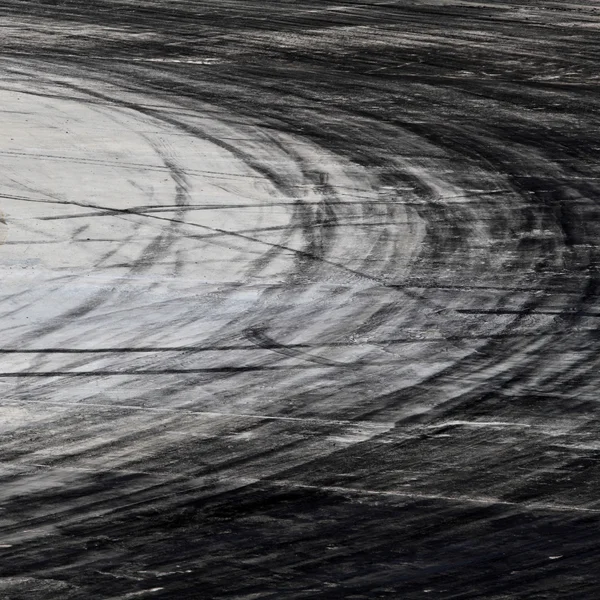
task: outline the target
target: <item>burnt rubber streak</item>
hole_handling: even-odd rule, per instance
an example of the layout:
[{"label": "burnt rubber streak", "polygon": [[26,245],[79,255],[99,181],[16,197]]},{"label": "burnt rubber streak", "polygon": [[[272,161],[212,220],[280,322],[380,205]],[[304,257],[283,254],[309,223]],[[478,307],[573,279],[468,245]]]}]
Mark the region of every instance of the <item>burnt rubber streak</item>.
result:
[{"label": "burnt rubber streak", "polygon": [[0,510],[0,598],[10,600],[384,599],[598,599],[600,559],[600,333],[600,3],[432,0],[368,2],[220,0],[4,0],[0,7]]}]

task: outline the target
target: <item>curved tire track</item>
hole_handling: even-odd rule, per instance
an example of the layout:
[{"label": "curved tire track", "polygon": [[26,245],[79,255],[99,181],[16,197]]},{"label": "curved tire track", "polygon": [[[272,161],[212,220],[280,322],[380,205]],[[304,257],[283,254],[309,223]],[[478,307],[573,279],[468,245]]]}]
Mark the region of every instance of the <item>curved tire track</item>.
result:
[{"label": "curved tire track", "polygon": [[[550,2],[526,7],[464,3],[269,5],[247,2],[162,5],[68,1],[53,7],[9,0],[1,11],[16,33],[2,57],[5,142],[0,190],[6,237],[0,249],[2,326],[2,524],[0,584],[13,596],[198,598],[408,598],[595,597],[595,542],[598,525],[597,432],[598,209],[596,55],[594,11],[566,4],[559,17]],[[75,23],[81,36],[64,35]],[[44,21],[36,31],[29,14]],[[94,11],[109,7],[104,22]]]}]

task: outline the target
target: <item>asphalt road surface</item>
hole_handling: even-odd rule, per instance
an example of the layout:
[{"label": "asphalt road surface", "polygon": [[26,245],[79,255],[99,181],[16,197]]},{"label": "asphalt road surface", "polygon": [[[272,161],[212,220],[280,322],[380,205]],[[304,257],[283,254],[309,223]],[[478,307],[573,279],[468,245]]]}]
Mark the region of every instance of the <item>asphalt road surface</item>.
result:
[{"label": "asphalt road surface", "polygon": [[390,599],[597,600],[600,574],[600,2],[260,0],[2,0],[0,17],[0,596],[4,600]]}]

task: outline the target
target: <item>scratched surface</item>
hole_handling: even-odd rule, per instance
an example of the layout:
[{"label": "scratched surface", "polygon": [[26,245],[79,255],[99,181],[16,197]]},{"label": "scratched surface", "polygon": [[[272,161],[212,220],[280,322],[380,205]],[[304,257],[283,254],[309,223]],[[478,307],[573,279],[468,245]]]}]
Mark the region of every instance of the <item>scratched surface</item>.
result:
[{"label": "scratched surface", "polygon": [[3,0],[0,17],[0,597],[7,600],[212,599],[598,599],[600,554],[600,334],[600,2],[350,1]]}]

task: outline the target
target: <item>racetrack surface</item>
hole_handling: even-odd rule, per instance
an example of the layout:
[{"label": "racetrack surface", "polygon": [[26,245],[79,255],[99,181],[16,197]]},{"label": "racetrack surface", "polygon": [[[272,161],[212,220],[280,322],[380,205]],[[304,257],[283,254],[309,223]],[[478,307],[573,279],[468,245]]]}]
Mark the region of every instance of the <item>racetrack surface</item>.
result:
[{"label": "racetrack surface", "polygon": [[600,3],[435,1],[346,2],[57,0],[5,0],[0,7],[0,393],[0,597],[7,600],[228,599],[597,599],[600,531],[600,333]]}]

